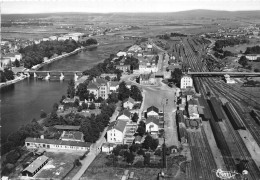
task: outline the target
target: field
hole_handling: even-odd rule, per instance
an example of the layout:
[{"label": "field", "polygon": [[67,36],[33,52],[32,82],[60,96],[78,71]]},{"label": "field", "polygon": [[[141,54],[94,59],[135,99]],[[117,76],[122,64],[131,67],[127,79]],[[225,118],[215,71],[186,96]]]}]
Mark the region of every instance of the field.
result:
[{"label": "field", "polygon": [[233,53],[240,53],[241,50],[243,53],[244,53],[247,47],[250,47],[255,46],[260,44],[260,40],[250,40],[250,43],[246,44],[237,45],[232,47],[229,46],[222,49],[225,51],[225,50],[230,51]]},{"label": "field", "polygon": [[[137,168],[129,166],[124,167],[126,168],[119,167],[107,166],[106,164],[109,160],[105,157],[108,156],[104,153],[100,153],[95,159],[82,177],[83,179],[85,178],[91,180],[119,180],[121,179],[123,175],[125,170],[128,169],[130,174],[130,172],[134,172],[134,177],[143,180],[156,180],[158,173],[162,170],[159,168],[150,168],[146,167],[142,168]],[[171,179],[184,179],[184,174],[178,170],[179,168],[178,164],[180,163],[179,158],[169,157],[170,158],[166,161],[168,162],[168,166],[171,166],[171,168],[168,168],[168,173],[166,174],[170,174]],[[151,158],[151,162],[152,160],[154,158]]]}]

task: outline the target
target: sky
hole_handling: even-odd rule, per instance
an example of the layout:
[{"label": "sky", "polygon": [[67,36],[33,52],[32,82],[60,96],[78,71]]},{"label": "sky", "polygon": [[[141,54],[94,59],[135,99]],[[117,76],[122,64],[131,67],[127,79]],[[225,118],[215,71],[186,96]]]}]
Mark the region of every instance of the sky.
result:
[{"label": "sky", "polygon": [[1,14],[20,14],[43,13],[70,12],[95,12],[99,13],[118,12],[173,12],[189,10],[198,9],[221,10],[235,11],[240,10],[260,10],[260,0],[1,0]]}]

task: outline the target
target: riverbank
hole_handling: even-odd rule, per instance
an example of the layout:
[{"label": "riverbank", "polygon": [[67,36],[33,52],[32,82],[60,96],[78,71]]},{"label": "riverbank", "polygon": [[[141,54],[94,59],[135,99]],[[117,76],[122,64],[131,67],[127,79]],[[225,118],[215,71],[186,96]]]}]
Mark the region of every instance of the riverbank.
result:
[{"label": "riverbank", "polygon": [[0,83],[0,89],[4,87],[8,86],[12,84],[14,84],[27,78],[28,76],[23,74],[20,76],[16,76],[14,79],[14,80],[3,82],[5,83]]},{"label": "riverbank", "polygon": [[36,65],[31,68],[31,70],[35,70],[36,71],[43,67],[44,66],[53,62],[61,59],[75,54],[83,50],[86,50],[92,48],[98,47],[99,44],[94,44],[96,45],[92,45],[78,48],[73,51],[69,53],[66,53],[56,57],[50,59],[43,62],[43,63]]}]

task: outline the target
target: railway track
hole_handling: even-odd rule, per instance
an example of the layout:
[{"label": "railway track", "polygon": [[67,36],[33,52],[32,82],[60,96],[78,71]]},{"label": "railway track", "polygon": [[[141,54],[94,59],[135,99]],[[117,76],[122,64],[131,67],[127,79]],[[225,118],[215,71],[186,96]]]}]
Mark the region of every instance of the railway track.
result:
[{"label": "railway track", "polygon": [[[249,94],[243,91],[242,92],[229,86],[230,85],[216,84],[212,79],[204,78],[194,77],[197,78],[196,82],[199,83],[198,88],[202,95],[207,99],[207,92],[210,91],[212,95],[226,98],[230,102],[231,102],[238,112],[241,117],[244,117],[244,122],[247,127],[256,140],[257,136],[260,142],[260,133],[249,124],[250,116],[245,115],[250,112],[248,109],[244,110],[238,102],[239,101],[244,98],[249,98]],[[237,157],[239,157],[248,161],[247,167],[251,173],[250,175],[250,179],[254,179],[259,178],[259,170],[256,165],[252,159],[248,150],[240,136],[236,131],[232,129],[230,122],[229,123],[227,127],[230,132],[234,143],[237,148],[232,148],[231,152],[226,142],[221,142],[221,141],[225,140],[224,136],[222,133],[222,131],[217,123],[213,125],[216,129],[214,130],[223,138],[219,138],[219,139],[222,144],[223,148],[220,148],[225,163],[228,169],[232,170],[236,169],[234,160],[232,157],[233,152]],[[185,54],[182,56],[185,56],[184,62],[188,64],[191,71],[208,71],[205,66],[199,58],[197,53],[194,52],[194,44],[193,47],[189,47],[192,42],[183,40],[183,45],[185,48]],[[231,93],[227,91],[233,91]],[[218,85],[222,85],[221,87]],[[246,112],[245,114],[242,112]]]}]

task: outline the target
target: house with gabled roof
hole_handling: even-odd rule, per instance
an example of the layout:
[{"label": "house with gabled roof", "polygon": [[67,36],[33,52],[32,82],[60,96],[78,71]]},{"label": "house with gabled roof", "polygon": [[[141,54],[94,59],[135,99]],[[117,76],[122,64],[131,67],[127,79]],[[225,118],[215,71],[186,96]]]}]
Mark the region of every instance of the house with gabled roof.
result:
[{"label": "house with gabled roof", "polygon": [[109,88],[110,93],[115,92],[118,90],[119,86],[119,81],[111,81],[109,82],[109,86],[110,90]]},{"label": "house with gabled roof", "polygon": [[159,119],[155,117],[151,116],[152,117],[148,117],[146,121],[146,131],[151,133],[152,134],[157,134],[159,130],[160,122],[159,124]]},{"label": "house with gabled roof", "polygon": [[152,106],[148,108],[147,109],[147,117],[151,117],[151,116],[159,118],[159,109],[157,107],[153,106]]},{"label": "house with gabled roof", "polygon": [[97,99],[98,96],[99,88],[97,84],[92,82],[90,82],[87,87],[87,88],[89,91],[89,93],[93,93]]},{"label": "house with gabled roof", "polygon": [[130,97],[126,99],[123,101],[123,107],[128,109],[132,109],[135,103],[135,100],[132,98]]},{"label": "house with gabled roof", "polygon": [[127,122],[123,120],[117,120],[115,121],[110,123],[110,124],[107,130],[107,142],[109,143],[122,144],[123,142],[124,137],[126,130],[126,126]]},{"label": "house with gabled roof", "polygon": [[131,115],[130,111],[129,111],[126,109],[124,109],[124,110],[120,112],[118,117],[117,118],[118,120],[122,120],[129,121],[131,120]]}]

